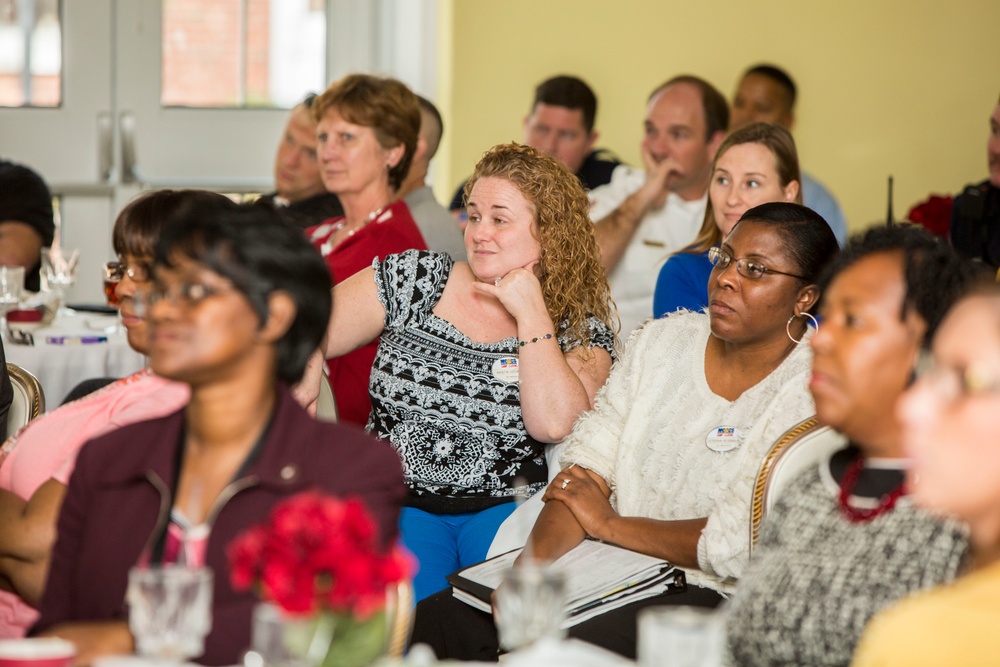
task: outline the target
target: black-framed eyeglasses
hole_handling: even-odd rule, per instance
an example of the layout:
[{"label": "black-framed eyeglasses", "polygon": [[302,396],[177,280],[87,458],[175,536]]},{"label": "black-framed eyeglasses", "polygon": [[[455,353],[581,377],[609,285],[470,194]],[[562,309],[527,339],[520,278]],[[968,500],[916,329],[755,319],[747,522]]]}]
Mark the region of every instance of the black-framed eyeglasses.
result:
[{"label": "black-framed eyeglasses", "polygon": [[796,278],[805,281],[809,279],[799,275],[781,271],[768,267],[757,260],[745,258],[736,258],[720,247],[713,247],[708,249],[708,258],[714,268],[723,270],[735,261],[737,272],[742,276],[752,280],[759,280],[766,274],[777,274]]},{"label": "black-framed eyeglasses", "polygon": [[926,382],[936,391],[939,397],[948,402],[954,402],[959,399],[989,393],[1000,393],[1000,379],[997,374],[977,364],[972,364],[962,367],[939,364],[934,358],[932,353],[923,349],[919,354],[915,370],[916,379]]},{"label": "black-framed eyeglasses", "polygon": [[151,264],[144,262],[139,262],[130,265],[120,261],[107,262],[105,269],[106,275],[109,280],[116,282],[121,281],[126,275],[135,282],[145,282],[151,279],[152,273],[152,269]]}]

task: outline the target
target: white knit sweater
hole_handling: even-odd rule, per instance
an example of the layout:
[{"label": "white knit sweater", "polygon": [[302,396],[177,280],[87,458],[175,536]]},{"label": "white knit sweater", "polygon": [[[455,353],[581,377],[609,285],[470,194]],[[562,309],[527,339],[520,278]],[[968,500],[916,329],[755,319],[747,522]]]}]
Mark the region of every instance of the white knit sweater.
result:
[{"label": "white knit sweater", "polygon": [[[568,440],[561,464],[577,464],[600,474],[612,488],[611,502],[621,515],[670,520],[709,517],[698,544],[699,571],[688,572],[688,581],[728,594],[748,561],[750,510],[753,482],[761,461],[773,442],[790,427],[815,413],[807,385],[812,355],[806,343],[800,344],[769,376],[731,403],[709,389],[704,371],[706,346],[710,330],[708,314],[681,311],[665,318],[649,322],[629,339],[625,353],[597,398],[595,410],[581,417]],[[715,452],[707,446],[708,435],[720,427],[737,427],[738,445],[727,452]]]}]

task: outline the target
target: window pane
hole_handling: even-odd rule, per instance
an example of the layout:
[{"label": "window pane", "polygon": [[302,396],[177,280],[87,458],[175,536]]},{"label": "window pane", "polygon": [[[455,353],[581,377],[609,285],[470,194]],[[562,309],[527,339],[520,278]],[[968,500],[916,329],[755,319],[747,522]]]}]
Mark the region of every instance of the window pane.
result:
[{"label": "window pane", "polygon": [[34,106],[55,107],[61,104],[61,33],[59,0],[0,0],[0,106],[9,107]]},{"label": "window pane", "polygon": [[162,105],[169,106],[212,107],[295,106],[307,92],[322,90],[325,79],[326,26],[325,3],[314,0],[163,0]]}]

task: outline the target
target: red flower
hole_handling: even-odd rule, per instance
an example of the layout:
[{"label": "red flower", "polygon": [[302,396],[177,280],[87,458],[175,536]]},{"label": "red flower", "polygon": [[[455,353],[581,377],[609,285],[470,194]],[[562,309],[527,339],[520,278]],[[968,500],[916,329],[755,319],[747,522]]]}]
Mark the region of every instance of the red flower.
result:
[{"label": "red flower", "polygon": [[264,597],[272,600],[286,611],[298,614],[311,614],[319,610],[350,613],[363,619],[384,608],[386,590],[389,585],[408,578],[413,569],[411,559],[405,551],[397,548],[386,551],[379,548],[377,531],[361,500],[354,499],[341,500],[315,492],[305,492],[292,497],[276,506],[265,524],[252,528],[232,541],[227,550],[231,568],[230,578],[235,589],[244,590],[258,583]]}]

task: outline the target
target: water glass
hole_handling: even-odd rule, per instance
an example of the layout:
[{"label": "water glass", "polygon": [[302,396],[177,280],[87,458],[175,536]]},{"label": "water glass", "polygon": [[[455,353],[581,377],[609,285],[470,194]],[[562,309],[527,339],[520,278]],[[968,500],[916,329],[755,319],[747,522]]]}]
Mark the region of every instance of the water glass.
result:
[{"label": "water glass", "polygon": [[41,283],[44,291],[61,291],[75,284],[80,253],[79,249],[67,249],[55,246],[51,248],[41,248]]},{"label": "water glass", "polygon": [[564,573],[549,566],[528,564],[513,567],[496,591],[497,624],[501,647],[509,651],[524,647],[542,638],[561,639],[566,635],[562,625],[566,617],[566,581]]},{"label": "water glass", "polygon": [[136,642],[136,651],[139,655],[166,662],[179,663],[201,656],[204,652],[204,639],[211,627],[213,573],[209,568],[190,568],[174,565],[135,567],[130,570],[126,598],[129,608],[129,625]]},{"label": "water glass", "polygon": [[7,333],[6,313],[17,308],[22,296],[25,271],[22,266],[0,266],[0,319],[0,331]]},{"label": "water glass", "polygon": [[722,664],[722,652],[724,641],[724,626],[721,614],[710,608],[683,606],[661,606],[642,609],[638,615],[638,643],[637,652],[638,662],[641,667],[659,667],[666,665],[673,667],[716,667]]}]

